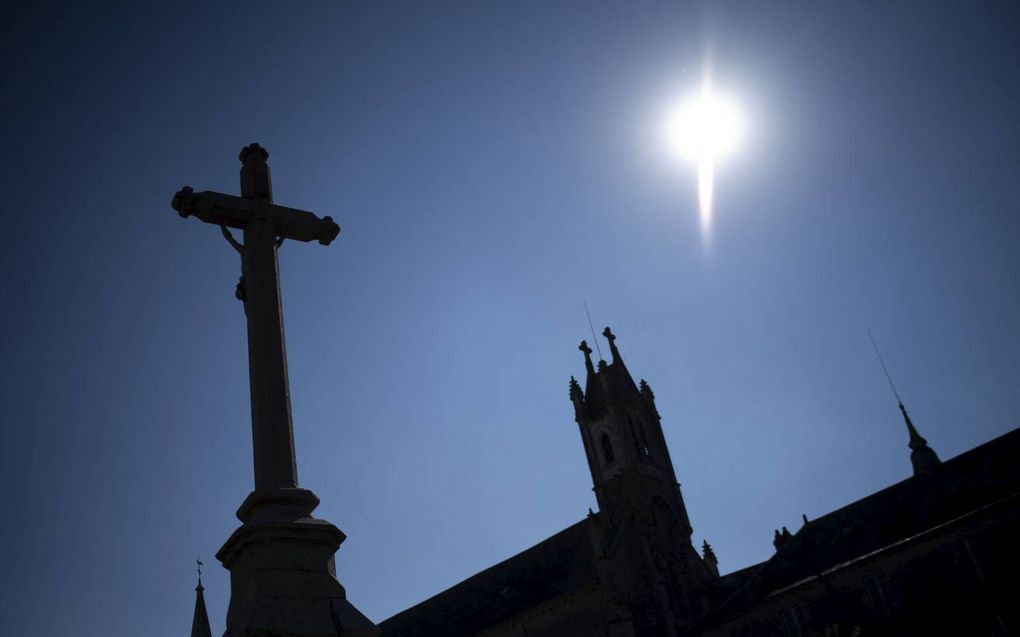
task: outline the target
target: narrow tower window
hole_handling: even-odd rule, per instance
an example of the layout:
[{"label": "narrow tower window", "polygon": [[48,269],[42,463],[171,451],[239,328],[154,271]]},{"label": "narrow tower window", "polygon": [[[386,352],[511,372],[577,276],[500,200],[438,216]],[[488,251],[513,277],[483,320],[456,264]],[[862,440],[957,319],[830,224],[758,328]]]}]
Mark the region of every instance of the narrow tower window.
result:
[{"label": "narrow tower window", "polygon": [[605,464],[611,464],[615,458],[610,439],[607,433],[602,433],[600,438],[604,456]]},{"label": "narrow tower window", "polygon": [[643,428],[639,426],[636,427],[632,418],[628,418],[628,422],[632,435],[636,449],[641,460],[646,461],[651,461],[651,455],[645,437]]}]

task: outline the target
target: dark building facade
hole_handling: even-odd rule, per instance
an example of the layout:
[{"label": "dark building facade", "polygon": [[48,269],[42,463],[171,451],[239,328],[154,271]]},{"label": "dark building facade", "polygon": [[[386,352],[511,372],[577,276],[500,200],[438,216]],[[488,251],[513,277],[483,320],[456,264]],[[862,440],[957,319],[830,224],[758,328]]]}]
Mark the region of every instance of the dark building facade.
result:
[{"label": "dark building facade", "polygon": [[692,529],[661,428],[652,391],[646,382],[635,383],[618,352],[613,334],[605,328],[613,361],[593,364],[587,343],[581,342],[587,376],[584,390],[572,377],[570,395],[600,510],[540,543],[381,623],[384,637],[469,636],[715,636],[719,637],[845,635],[1018,635],[1020,511],[1020,430],[1016,430],[943,463],[916,430],[903,406],[914,476],[790,531],[776,531],[776,553],[765,562],[720,576],[713,550],[705,543],[700,554],[691,543]]}]

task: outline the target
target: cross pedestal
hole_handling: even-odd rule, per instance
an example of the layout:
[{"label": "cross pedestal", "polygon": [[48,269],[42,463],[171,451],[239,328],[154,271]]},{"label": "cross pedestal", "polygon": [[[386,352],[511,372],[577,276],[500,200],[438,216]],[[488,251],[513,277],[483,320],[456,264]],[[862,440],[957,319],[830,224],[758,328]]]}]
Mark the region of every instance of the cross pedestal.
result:
[{"label": "cross pedestal", "polygon": [[[281,307],[277,251],[284,240],[316,241],[326,246],[338,235],[339,227],[328,217],[273,204],[267,151],[256,143],[241,150],[241,197],[184,188],[176,194],[171,205],[182,217],[195,216],[207,223],[219,225],[225,237],[241,256],[242,274],[236,296],[243,301],[247,322],[255,487],[236,512],[242,523],[216,555],[231,574],[231,593],[225,637],[356,637],[378,635],[379,629],[347,601],[345,589],[336,578],[334,555],[346,536],[334,525],[311,516],[319,501],[315,494],[298,486]],[[243,244],[231,236],[230,229],[242,230]]]}]

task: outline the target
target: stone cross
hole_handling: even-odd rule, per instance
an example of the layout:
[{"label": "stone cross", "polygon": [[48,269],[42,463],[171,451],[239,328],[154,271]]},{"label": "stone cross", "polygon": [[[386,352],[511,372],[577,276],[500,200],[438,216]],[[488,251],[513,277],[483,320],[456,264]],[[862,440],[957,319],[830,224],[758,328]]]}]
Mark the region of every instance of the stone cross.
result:
[{"label": "stone cross", "polygon": [[[312,213],[273,204],[267,151],[258,144],[250,144],[240,152],[241,197],[207,191],[197,193],[187,186],[174,195],[172,206],[183,217],[194,216],[207,223],[217,225],[242,257],[242,280],[238,287],[238,297],[244,302],[247,324],[255,483],[255,492],[264,493],[298,486],[281,305],[277,250],[285,238],[306,242],[314,240],[326,246],[339,234],[339,226],[328,216],[321,218]],[[228,228],[242,230],[244,243],[235,241]]]}]

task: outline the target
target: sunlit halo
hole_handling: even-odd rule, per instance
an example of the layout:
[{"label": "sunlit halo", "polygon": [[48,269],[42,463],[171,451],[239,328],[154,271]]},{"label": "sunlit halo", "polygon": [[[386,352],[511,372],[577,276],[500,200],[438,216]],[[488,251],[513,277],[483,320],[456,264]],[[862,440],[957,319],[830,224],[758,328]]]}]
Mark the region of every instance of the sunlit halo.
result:
[{"label": "sunlit halo", "polygon": [[728,156],[739,147],[743,134],[743,120],[741,114],[733,102],[713,91],[710,79],[706,78],[699,93],[682,102],[668,113],[666,124],[666,138],[671,153],[695,163],[698,171],[699,212],[703,234],[707,237],[711,228],[714,192],[714,168],[717,162]]}]

